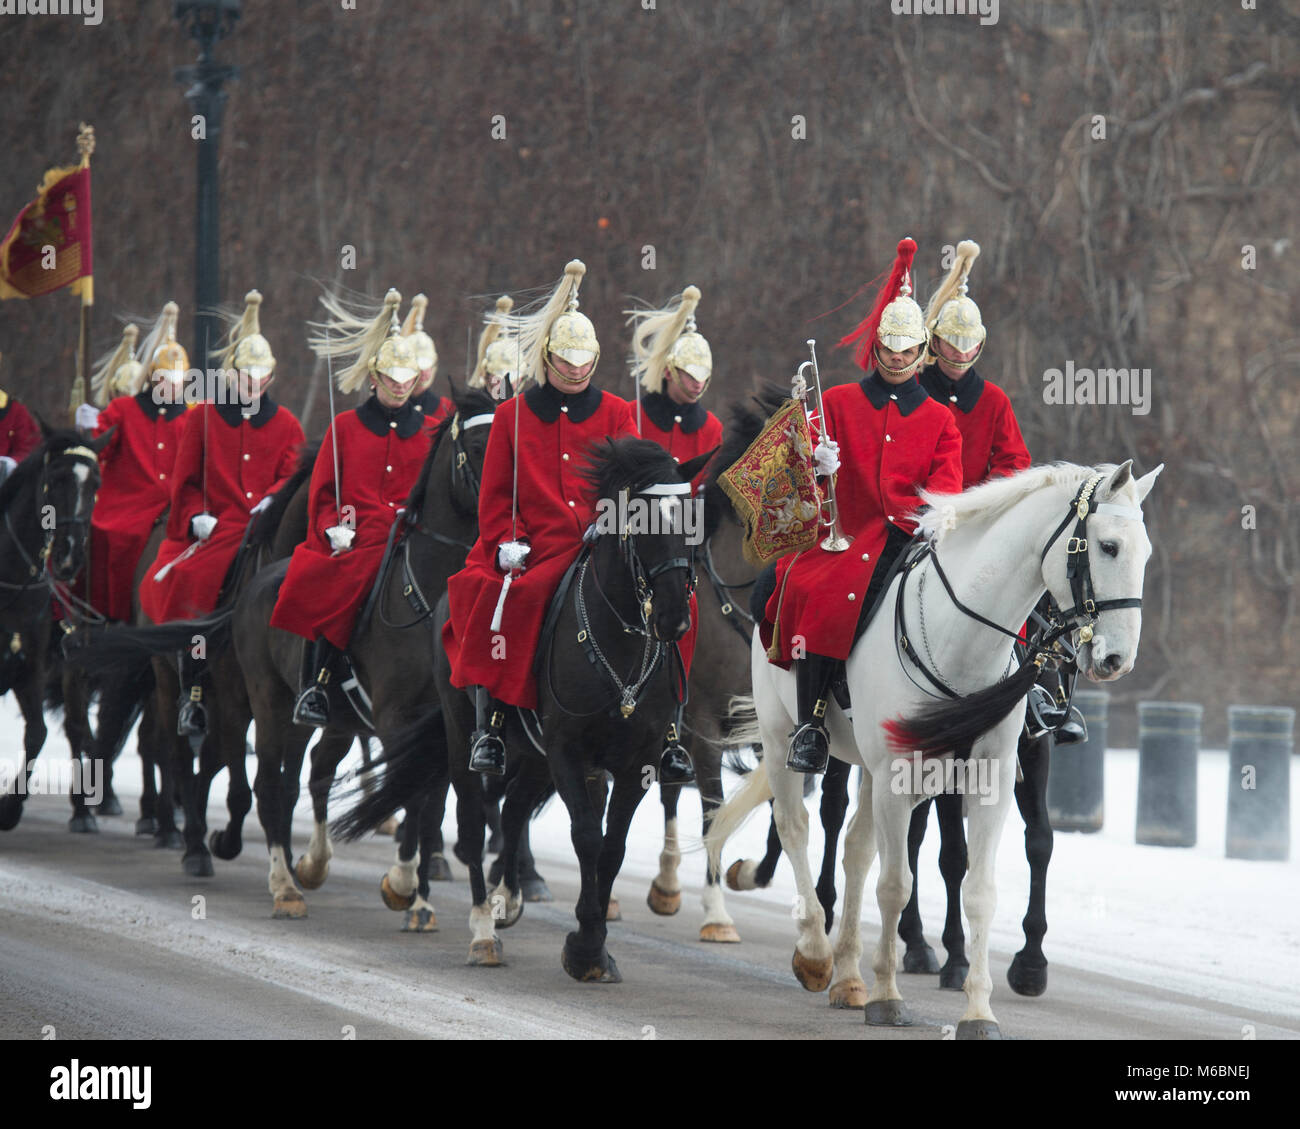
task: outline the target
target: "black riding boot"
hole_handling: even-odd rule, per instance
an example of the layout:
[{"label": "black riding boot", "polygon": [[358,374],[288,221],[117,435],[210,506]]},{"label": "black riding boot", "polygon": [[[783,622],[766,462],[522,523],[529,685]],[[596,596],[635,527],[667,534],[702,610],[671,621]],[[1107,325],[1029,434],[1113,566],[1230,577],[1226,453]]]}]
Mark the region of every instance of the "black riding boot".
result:
[{"label": "black riding boot", "polygon": [[178,652],[178,670],[181,692],[178,704],[177,735],[188,737],[201,737],[207,733],[206,714],[201,679],[206,666],[206,662],[194,658],[189,649]]},{"label": "black riding boot", "polygon": [[686,749],[680,744],[677,723],[671,723],[666,734],[659,767],[659,784],[664,785],[688,784],[695,782],[695,775],[690,757]]},{"label": "black riding boot", "polygon": [[506,749],[502,734],[505,718],[505,706],[491,698],[485,687],[475,686],[474,692],[476,727],[471,737],[469,769],[487,775],[500,776],[505,774]]},{"label": "black riding boot", "polygon": [[330,668],[335,649],[326,638],[322,637],[315,640],[309,649],[307,642],[303,641],[303,660],[300,676],[300,692],[295,704],[293,720],[296,724],[318,728],[328,725],[330,712],[328,689],[331,673]]},{"label": "black riding boot", "polygon": [[832,681],[840,661],[819,655],[808,654],[806,658],[798,661],[795,668],[798,702],[799,726],[791,737],[786,768],[801,773],[824,773],[829,757],[829,740],[824,721]]}]

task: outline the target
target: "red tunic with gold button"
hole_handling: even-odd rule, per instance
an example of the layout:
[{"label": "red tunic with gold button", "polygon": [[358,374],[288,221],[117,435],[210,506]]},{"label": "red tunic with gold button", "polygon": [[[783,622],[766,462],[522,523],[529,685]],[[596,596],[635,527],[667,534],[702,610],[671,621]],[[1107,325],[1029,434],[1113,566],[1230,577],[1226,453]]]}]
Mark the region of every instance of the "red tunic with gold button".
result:
[{"label": "red tunic with gold button", "polygon": [[455,402],[449,398],[440,396],[430,388],[418,396],[412,398],[412,406],[422,416],[425,428],[430,432],[435,432],[441,423],[455,412]]},{"label": "red tunic with gold button", "polygon": [[[631,407],[618,397],[590,386],[583,392],[567,396],[546,383],[502,404],[494,414],[482,471],[479,505],[479,537],[463,569],[449,580],[450,619],[442,633],[455,687],[482,685],[501,702],[533,709],[538,705],[532,661],[548,606],[564,573],[580,552],[582,535],[597,515],[589,484],[584,477],[590,447],[601,440],[636,434]],[[517,412],[519,452],[517,538],[531,545],[524,572],[517,574],[506,597],[500,631],[490,630],[505,575],[497,565],[498,546],[517,537],[512,518]]]},{"label": "red tunic with gold button", "polygon": [[[723,429],[721,421],[697,402],[687,405],[677,404],[664,393],[648,393],[641,398],[641,436],[661,444],[679,464],[716,448],[722,443]],[[698,493],[707,476],[708,468],[704,467],[692,481],[693,492]]]},{"label": "red tunic with gold button", "polygon": [[839,444],[840,469],[836,483],[841,531],[855,538],[848,551],[836,553],[817,547],[781,558],[776,567],[776,588],[766,607],[761,638],[774,662],[782,666],[799,657],[797,642],[802,641],[802,652],[843,659],[849,656],[863,602],[891,526],[911,536],[916,524],[907,516],[919,506],[918,488],[953,494],[961,491],[961,438],[949,412],[930,399],[914,378],[904,385],[890,386],[874,372],[859,382],[828,388],[823,397],[826,433]]},{"label": "red tunic with gold button", "polygon": [[0,391],[0,456],[7,456],[20,463],[41,444],[42,438],[39,428],[26,408],[3,391]]},{"label": "red tunic with gold button", "polygon": [[94,434],[99,437],[112,429],[113,434],[98,458],[102,477],[92,517],[92,538],[90,603],[110,620],[128,621],[132,615],[135,572],[156,522],[169,503],[174,476],[173,470],[186,409],[184,404],[167,405],[156,403],[149,389],[136,395],[116,397],[100,412]]},{"label": "red tunic with gold button", "polygon": [[[323,637],[340,650],[347,648],[358,615],[376,579],[391,527],[420,475],[433,439],[423,415],[410,402],[397,409],[387,409],[373,396],[358,409],[340,414],[330,427],[338,442],[339,494],[335,492],[333,436],[327,431],[310,481],[307,538],[294,551],[270,624],[311,640]],[[340,516],[356,530],[351,548],[335,556],[325,531],[340,524]]]},{"label": "red tunic with gold button", "polygon": [[986,381],[972,368],[958,381],[950,381],[937,365],[925,369],[920,382],[931,398],[949,408],[962,439],[963,489],[978,485],[991,478],[1013,474],[1028,467],[1032,460],[1026,447],[1008,396],[1001,388]]},{"label": "red tunic with gold button", "polygon": [[[295,470],[304,433],[296,417],[263,394],[258,411],[245,419],[239,406],[204,403],[183,417],[166,537],[139,591],[141,607],[153,623],[207,616],[214,608],[226,575],[238,551],[253,507],[284,484]],[[191,531],[191,519],[204,511],[217,518],[217,524],[208,541],[198,544]],[[161,568],[172,565],[161,581],[155,579]],[[179,559],[197,543],[198,547],[184,559]]]}]

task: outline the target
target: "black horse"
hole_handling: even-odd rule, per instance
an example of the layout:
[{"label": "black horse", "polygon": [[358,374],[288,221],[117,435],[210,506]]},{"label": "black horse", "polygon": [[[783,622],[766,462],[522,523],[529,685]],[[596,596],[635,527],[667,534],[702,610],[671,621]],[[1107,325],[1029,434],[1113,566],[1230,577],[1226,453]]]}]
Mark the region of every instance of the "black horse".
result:
[{"label": "black horse", "polygon": [[[680,524],[646,531],[608,531],[595,524],[552,608],[553,631],[538,644],[539,709],[534,716],[509,710],[507,738],[514,773],[501,813],[503,842],[501,883],[489,897],[481,861],[485,826],[482,790],[458,783],[468,774],[468,748],[475,715],[468,695],[451,687],[448,659],[440,652],[435,669],[441,703],[386,747],[379,790],[364,799],[338,824],[341,833],[355,838],[400,805],[413,806],[450,771],[457,788],[462,847],[469,857],[472,895],[470,963],[502,964],[502,948],[494,926],[513,924],[523,910],[518,849],[527,819],[554,787],[568,809],[582,881],[576,912],[579,929],[568,935],[561,955],[564,969],[577,980],[617,982],[622,978],[605,946],[607,910],[613,881],[622,863],[630,820],[656,773],[665,737],[683,692],[675,644],[688,631],[694,555]],[[599,499],[630,497],[654,485],[687,483],[705,466],[712,451],[679,466],[657,443],[625,437],[595,445],[588,477]],[[602,827],[606,773],[614,780]],[[438,605],[439,628],[447,615],[446,597]]]},{"label": "black horse", "polygon": [[[20,820],[35,763],[48,735],[42,708],[52,657],[62,640],[55,640],[54,608],[60,609],[60,632],[73,635],[92,611],[69,590],[86,560],[92,511],[99,482],[98,452],[108,443],[111,433],[89,441],[73,430],[51,430],[42,423],[43,443],[0,484],[0,693],[14,691],[24,717],[24,772],[11,791],[0,797],[0,830],[12,830]],[[72,744],[72,774],[69,790],[73,811],[69,826],[74,832],[95,830],[95,818],[87,804],[84,785],[99,768],[92,759],[83,757],[84,743]]]}]

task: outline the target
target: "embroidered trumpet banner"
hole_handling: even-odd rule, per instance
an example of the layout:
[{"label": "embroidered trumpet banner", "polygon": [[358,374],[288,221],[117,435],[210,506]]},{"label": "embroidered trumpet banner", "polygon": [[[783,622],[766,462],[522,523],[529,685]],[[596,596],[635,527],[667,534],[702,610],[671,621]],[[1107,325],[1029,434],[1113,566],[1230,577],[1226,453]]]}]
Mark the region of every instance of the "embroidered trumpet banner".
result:
[{"label": "embroidered trumpet banner", "polygon": [[49,169],[35,199],[23,208],[0,244],[0,299],[35,297],[69,285],[76,294],[89,289],[93,272],[90,171],[89,166]]}]

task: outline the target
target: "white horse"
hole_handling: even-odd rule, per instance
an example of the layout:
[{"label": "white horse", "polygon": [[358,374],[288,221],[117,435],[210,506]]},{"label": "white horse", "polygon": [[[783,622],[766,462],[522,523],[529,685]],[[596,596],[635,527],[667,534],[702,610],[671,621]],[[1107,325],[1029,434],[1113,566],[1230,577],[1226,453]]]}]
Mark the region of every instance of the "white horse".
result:
[{"label": "white horse", "polygon": [[[1115,680],[1133,668],[1141,629],[1140,595],[1151,548],[1140,507],[1163,466],[1136,480],[1129,461],[1117,467],[1040,466],[952,495],[923,494],[933,550],[893,580],[875,618],[848,658],[849,717],[832,701],[826,719],[832,756],[864,767],[858,805],[844,839],[846,894],[836,945],[831,947],[808,859],[808,815],[803,802],[803,777],[785,768],[786,748],[797,714],[794,674],[769,664],[755,631],[751,659],[757,729],[767,756],[716,816],[708,843],[715,865],[728,837],[757,805],[773,798],[778,833],[796,875],[798,937],[792,964],[796,977],[810,991],[830,989],[831,1006],[864,1008],[869,1025],[904,1026],[912,1022],[896,983],[898,921],[912,889],[906,839],[911,811],[943,768],[953,776],[954,762],[933,759],[935,753],[971,749],[961,774],[969,827],[969,868],[961,890],[970,926],[971,964],[965,984],[968,1005],[956,1032],[961,1039],[1001,1037],[990,1006],[989,929],[996,902],[994,875],[996,848],[1013,794],[1017,737],[1024,719],[1024,699],[1037,671],[1032,658],[1011,676],[1013,639],[1046,588],[1062,609],[1076,648],[1079,670],[1095,682]],[[882,863],[876,890],[881,926],[869,995],[861,975],[860,911],[865,879],[877,849]],[[895,623],[899,584],[903,584],[902,625]],[[956,696],[941,697],[929,674]]]}]

